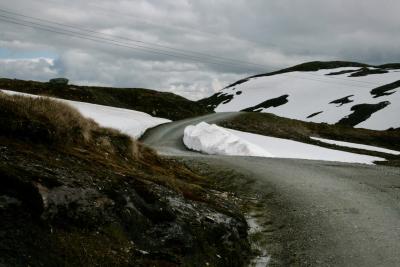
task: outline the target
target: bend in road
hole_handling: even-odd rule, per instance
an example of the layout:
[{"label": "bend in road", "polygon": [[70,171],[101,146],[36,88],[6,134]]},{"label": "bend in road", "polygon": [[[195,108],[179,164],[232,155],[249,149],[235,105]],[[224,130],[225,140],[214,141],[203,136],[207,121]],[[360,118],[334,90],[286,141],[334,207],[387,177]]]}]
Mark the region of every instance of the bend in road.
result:
[{"label": "bend in road", "polygon": [[[269,216],[285,218],[270,218],[274,221],[278,220],[285,223],[277,231],[271,233],[271,242],[278,242],[281,247],[272,257],[271,265],[280,266],[294,265],[301,266],[400,266],[400,168],[355,164],[289,159],[217,156],[208,156],[188,151],[182,143],[183,130],[188,125],[204,121],[212,123],[235,116],[235,113],[218,113],[192,119],[165,124],[150,130],[143,136],[142,141],[156,149],[162,154],[184,158],[205,163],[211,166],[217,166],[246,174],[253,182],[248,190],[266,196],[273,196],[264,207]],[[272,236],[281,232],[278,239]]]}]

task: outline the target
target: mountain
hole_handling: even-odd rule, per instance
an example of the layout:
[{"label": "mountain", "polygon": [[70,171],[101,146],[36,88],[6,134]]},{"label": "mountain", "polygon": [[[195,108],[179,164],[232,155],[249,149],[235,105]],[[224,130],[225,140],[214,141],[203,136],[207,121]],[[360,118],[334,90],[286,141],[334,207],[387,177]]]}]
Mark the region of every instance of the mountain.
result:
[{"label": "mountain", "polygon": [[352,62],[333,61],[331,62],[311,62],[274,72],[252,76],[238,81],[228,86],[209,98],[200,100],[199,103],[213,109],[217,112],[224,112],[239,111],[272,113],[284,117],[306,121],[341,125],[378,130],[383,130],[400,127],[400,118],[398,114],[400,110],[400,64],[388,64],[376,66]]},{"label": "mountain", "polygon": [[187,99],[169,92],[161,92],[149,89],[133,88],[120,88],[104,87],[82,86],[63,84],[59,84],[52,82],[45,82],[29,81],[1,78],[0,81],[0,89],[15,91],[31,94],[49,96],[63,99],[115,107],[119,108],[130,109],[147,113],[155,116],[172,120],[176,120],[203,115],[212,112],[211,109],[207,108],[199,103]]}]

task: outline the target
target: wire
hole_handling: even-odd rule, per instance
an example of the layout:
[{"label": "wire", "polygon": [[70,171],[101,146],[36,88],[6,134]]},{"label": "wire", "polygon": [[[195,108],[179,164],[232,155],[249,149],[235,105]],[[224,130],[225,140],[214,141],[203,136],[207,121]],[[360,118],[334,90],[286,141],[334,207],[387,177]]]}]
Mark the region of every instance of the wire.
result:
[{"label": "wire", "polygon": [[231,59],[223,57],[195,51],[184,49],[176,48],[169,46],[157,44],[156,43],[146,42],[139,40],[105,33],[86,28],[82,28],[77,26],[56,22],[51,20],[38,18],[6,10],[0,8],[0,12],[16,15],[22,17],[44,22],[54,24],[73,29],[80,30],[78,31],[93,33],[120,39],[137,43],[145,44],[158,47],[165,48],[171,50],[177,51],[179,54],[191,56],[190,54],[195,54],[213,59],[220,59],[220,60],[255,66],[265,68],[267,68],[267,66],[261,64],[253,63],[241,60]]},{"label": "wire", "polygon": [[[131,44],[131,45],[116,40],[95,36],[89,34],[90,38],[78,32],[70,31],[68,30],[33,22],[9,17],[0,15],[0,20],[10,23],[18,25],[47,31],[68,36],[70,36],[82,39],[89,40],[96,42],[101,42],[122,47],[138,50],[149,53],[164,55],[172,57],[177,57],[190,60],[199,62],[204,63],[216,65],[227,66],[229,63],[219,62],[215,62],[201,58],[191,57],[170,52],[166,52],[162,50],[138,45]],[[238,64],[229,64],[230,68],[231,67],[243,68],[243,66],[238,66]]]},{"label": "wire", "polygon": [[[253,65],[252,70],[259,68],[264,65],[215,56],[204,53],[181,49],[151,43],[151,45],[165,48],[179,52],[174,52],[143,45],[132,44],[109,38],[105,38],[97,35],[111,36],[117,38],[143,44],[150,44],[149,42],[145,42],[138,40],[117,36],[88,29],[39,18],[28,16],[14,12],[8,11],[0,8],[0,12],[11,14],[35,20],[62,26],[63,27],[57,27],[27,20],[3,15],[0,15],[0,20],[18,25],[47,31],[55,33],[96,42],[102,42],[111,45],[138,50],[143,52],[181,58],[208,64],[219,65],[225,66],[229,64],[230,67],[237,67],[245,65]],[[370,88],[364,86],[351,84],[337,83],[326,80],[324,80],[302,77],[297,77],[291,74],[285,73],[284,76],[300,79],[310,80],[327,83],[350,86],[362,88]],[[317,74],[305,72],[305,74],[318,77],[344,81],[347,82],[355,82],[376,85],[381,85],[373,82],[344,79],[338,77],[322,76]],[[191,55],[188,53],[202,55],[212,59],[213,60],[203,58],[199,56]],[[80,31],[80,32],[65,29],[65,27]],[[237,62],[236,65],[226,61]],[[218,61],[214,61],[216,57]]]}]

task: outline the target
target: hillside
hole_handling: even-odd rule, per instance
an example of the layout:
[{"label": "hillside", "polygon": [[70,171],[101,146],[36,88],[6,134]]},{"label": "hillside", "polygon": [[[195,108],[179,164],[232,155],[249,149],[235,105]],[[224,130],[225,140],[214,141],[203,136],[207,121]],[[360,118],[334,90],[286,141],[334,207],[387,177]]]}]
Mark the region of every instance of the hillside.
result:
[{"label": "hillside", "polygon": [[400,93],[396,91],[400,86],[400,64],[389,64],[378,66],[371,66],[359,63],[335,61],[333,62],[310,62],[275,72],[258,75],[246,78],[229,85],[216,94],[198,102],[218,112],[243,111],[254,112],[268,112],[284,117],[306,121],[343,125],[378,130],[383,130],[400,127],[400,120],[398,116],[400,109]]},{"label": "hillside", "polygon": [[141,111],[149,114],[155,116],[172,120],[177,120],[206,114],[212,112],[212,110],[196,102],[194,102],[172,93],[162,92],[147,89],[133,88],[121,88],[63,85],[33,81],[26,81],[2,78],[0,81],[0,89],[15,91],[32,94],[50,96],[64,99],[91,103],[96,104]]},{"label": "hillside", "polygon": [[93,121],[86,119],[70,106],[44,98],[29,98],[21,96],[10,96],[0,92],[0,215],[1,219],[0,230],[0,266],[207,266],[241,266],[246,260],[249,249],[247,238],[247,224],[237,207],[226,198],[222,197],[222,192],[213,190],[207,178],[196,175],[177,162],[160,157],[153,150],[117,131],[101,127]]}]

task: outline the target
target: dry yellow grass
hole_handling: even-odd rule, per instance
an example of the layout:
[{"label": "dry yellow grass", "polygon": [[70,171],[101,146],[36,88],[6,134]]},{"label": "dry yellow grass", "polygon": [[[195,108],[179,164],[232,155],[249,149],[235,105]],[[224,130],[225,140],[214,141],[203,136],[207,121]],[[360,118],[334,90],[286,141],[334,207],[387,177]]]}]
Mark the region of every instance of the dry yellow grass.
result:
[{"label": "dry yellow grass", "polygon": [[45,98],[36,98],[14,95],[8,95],[0,92],[0,135],[26,142],[43,145],[55,149],[63,150],[75,156],[83,156],[122,173],[129,175],[142,169],[149,173],[153,175],[145,175],[147,179],[166,186],[185,195],[194,196],[202,191],[198,184],[202,182],[202,178],[194,174],[185,167],[158,156],[154,150],[127,136],[114,129],[102,128],[95,122],[84,117],[75,109],[61,102]]}]

